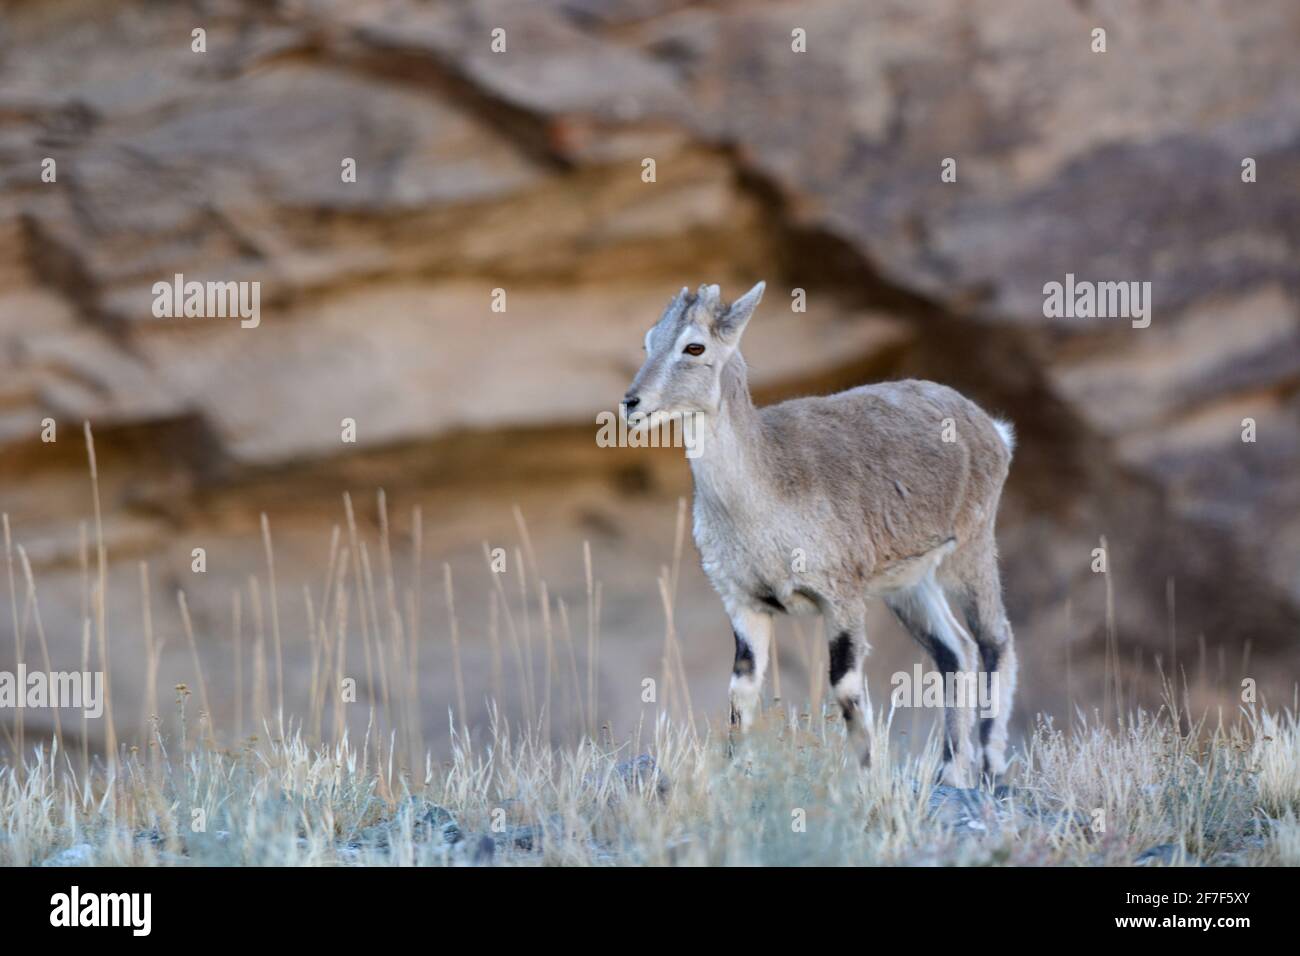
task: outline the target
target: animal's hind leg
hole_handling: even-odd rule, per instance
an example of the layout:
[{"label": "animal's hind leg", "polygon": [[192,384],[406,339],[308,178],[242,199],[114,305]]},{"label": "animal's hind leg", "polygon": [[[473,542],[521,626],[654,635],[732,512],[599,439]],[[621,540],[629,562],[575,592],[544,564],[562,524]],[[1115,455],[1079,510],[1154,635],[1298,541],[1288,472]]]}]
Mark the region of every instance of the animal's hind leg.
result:
[{"label": "animal's hind leg", "polygon": [[949,785],[964,787],[973,785],[974,771],[979,762],[975,732],[976,669],[978,658],[976,644],[954,616],[932,572],[913,587],[887,596],[886,603],[913,637],[932,657],[944,683],[945,737],[943,779]]},{"label": "animal's hind leg", "polygon": [[869,648],[866,638],[864,609],[826,611],[825,616],[829,646],[829,677],[831,688],[843,716],[849,740],[862,766],[869,766],[871,749],[869,727],[870,713],[866,705],[863,675],[863,667]]},{"label": "animal's hind leg", "polygon": [[946,584],[949,593],[962,612],[968,628],[979,649],[981,679],[987,682],[987,701],[982,701],[979,719],[979,734],[983,752],[983,772],[993,778],[1006,771],[1007,726],[1011,715],[1017,675],[1017,662],[1013,635],[1003,603],[995,549],[991,543],[955,564],[953,570],[959,577]]}]

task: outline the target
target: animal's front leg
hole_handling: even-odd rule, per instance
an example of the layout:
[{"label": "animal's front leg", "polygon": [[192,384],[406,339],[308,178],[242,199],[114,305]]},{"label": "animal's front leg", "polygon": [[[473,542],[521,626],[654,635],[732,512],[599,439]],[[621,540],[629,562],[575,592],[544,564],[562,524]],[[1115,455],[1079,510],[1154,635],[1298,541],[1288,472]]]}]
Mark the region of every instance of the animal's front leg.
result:
[{"label": "animal's front leg", "polygon": [[850,745],[862,766],[869,766],[871,753],[870,714],[865,698],[863,668],[869,649],[865,628],[865,612],[859,608],[830,608],[825,615],[829,645],[829,678],[832,692],[841,709]]},{"label": "animal's front leg", "polygon": [[730,686],[730,717],[733,738],[737,730],[745,732],[752,726],[761,698],[763,680],[767,665],[773,626],[771,615],[739,607],[730,613],[735,643],[735,655]]}]

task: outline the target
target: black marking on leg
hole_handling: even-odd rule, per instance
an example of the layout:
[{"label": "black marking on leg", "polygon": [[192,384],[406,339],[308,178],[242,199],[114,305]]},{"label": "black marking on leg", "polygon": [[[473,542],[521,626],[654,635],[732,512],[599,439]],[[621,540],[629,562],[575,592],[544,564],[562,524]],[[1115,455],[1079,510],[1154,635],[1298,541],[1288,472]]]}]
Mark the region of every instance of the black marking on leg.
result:
[{"label": "black marking on leg", "polygon": [[934,647],[936,643],[935,638],[916,625],[911,617],[892,604],[887,604],[899,622],[926,652],[934,656]]},{"label": "black marking on leg", "polygon": [[754,597],[760,602],[770,608],[780,613],[788,613],[785,607],[776,596],[774,592],[768,589],[755,593]]},{"label": "black marking on leg", "polygon": [[755,668],[755,661],[752,648],[737,632],[733,630],[733,635],[736,647],[733,668],[733,675],[743,677],[749,677],[753,675]]},{"label": "black marking on leg", "polygon": [[[935,662],[936,667],[944,676],[946,689],[948,685],[948,675],[955,675],[959,668],[958,660],[954,652],[939,640],[935,635],[926,633],[925,638]],[[943,761],[945,765],[952,762],[954,754],[953,743],[947,727],[945,727],[943,750]]]},{"label": "black marking on leg", "polygon": [[840,701],[840,705],[843,718],[847,724],[852,724],[856,711],[860,706],[860,699],[855,696]]},{"label": "black marking on leg", "polygon": [[927,634],[925,639],[928,643],[937,668],[944,676],[957,673],[959,669],[959,664],[955,653],[934,636]]},{"label": "black marking on leg", "polygon": [[[982,668],[990,687],[992,687],[993,674],[996,674],[1000,663],[1001,649],[995,645],[987,643],[980,643],[979,648]],[[981,745],[986,747],[990,736],[994,721],[992,717],[985,717],[980,719],[979,734]],[[986,760],[985,773],[988,769]]]},{"label": "black marking on leg", "polygon": [[842,632],[830,643],[829,656],[829,669],[830,683],[832,687],[836,686],[853,665],[854,652],[852,638],[849,632]]},{"label": "black marking on leg", "polygon": [[1001,649],[994,645],[980,642],[979,647],[982,667],[986,675],[991,675],[997,671],[1000,661],[1001,653]]}]

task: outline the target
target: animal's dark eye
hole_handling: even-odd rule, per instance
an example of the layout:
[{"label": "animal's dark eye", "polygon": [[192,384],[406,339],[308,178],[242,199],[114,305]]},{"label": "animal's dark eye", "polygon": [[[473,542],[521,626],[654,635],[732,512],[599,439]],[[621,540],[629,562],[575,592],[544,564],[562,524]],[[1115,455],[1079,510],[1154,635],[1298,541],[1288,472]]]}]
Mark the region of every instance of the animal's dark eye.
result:
[{"label": "animal's dark eye", "polygon": [[684,354],[688,354],[694,356],[698,356],[704,353],[705,349],[704,345],[697,343],[691,343],[684,347]]}]

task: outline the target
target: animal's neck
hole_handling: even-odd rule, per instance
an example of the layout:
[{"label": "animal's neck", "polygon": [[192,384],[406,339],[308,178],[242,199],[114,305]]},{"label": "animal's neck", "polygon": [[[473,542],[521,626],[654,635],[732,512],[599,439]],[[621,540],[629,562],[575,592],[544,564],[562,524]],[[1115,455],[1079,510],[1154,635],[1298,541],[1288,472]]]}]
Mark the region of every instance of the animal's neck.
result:
[{"label": "animal's neck", "polygon": [[720,379],[721,394],[718,412],[707,417],[698,456],[691,460],[696,493],[716,501],[728,510],[736,510],[761,487],[761,471],[765,463],[761,423],[748,388],[746,366],[740,353],[736,351],[723,369]]}]

